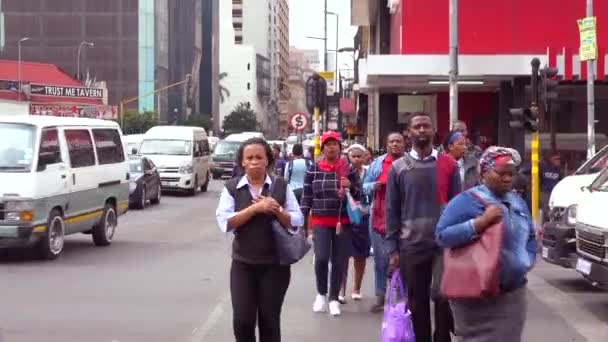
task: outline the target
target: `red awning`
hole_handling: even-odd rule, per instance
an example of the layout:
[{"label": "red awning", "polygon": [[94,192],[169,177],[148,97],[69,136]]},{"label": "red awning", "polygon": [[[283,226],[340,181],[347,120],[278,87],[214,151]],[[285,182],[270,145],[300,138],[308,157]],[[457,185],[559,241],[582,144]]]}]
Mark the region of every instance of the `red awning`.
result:
[{"label": "red awning", "polygon": [[[81,82],[73,78],[57,66],[52,64],[42,63],[38,63],[22,61],[21,64],[21,79],[23,83],[47,84],[52,85],[75,86],[82,86]],[[4,60],[0,59],[0,80],[15,81],[19,81],[19,65],[18,61],[12,60]]]}]

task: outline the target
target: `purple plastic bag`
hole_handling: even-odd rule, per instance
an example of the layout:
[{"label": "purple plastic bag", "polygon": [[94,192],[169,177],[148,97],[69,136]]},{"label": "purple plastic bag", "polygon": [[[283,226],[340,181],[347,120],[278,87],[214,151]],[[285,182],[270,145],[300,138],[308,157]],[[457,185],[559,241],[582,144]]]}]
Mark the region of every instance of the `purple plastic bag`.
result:
[{"label": "purple plastic bag", "polygon": [[[407,296],[405,296],[402,282],[398,271],[393,272],[390,284],[388,300],[385,306],[381,334],[381,342],[416,342],[411,315],[411,313],[407,307]],[[398,286],[399,292],[399,297],[405,299],[401,302],[394,305],[392,301],[395,286]]]}]

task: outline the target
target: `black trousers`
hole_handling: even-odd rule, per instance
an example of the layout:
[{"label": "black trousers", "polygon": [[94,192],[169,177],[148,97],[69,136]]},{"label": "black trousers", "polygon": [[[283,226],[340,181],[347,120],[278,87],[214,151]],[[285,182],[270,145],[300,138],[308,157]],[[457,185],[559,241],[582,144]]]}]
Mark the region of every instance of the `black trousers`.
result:
[{"label": "black trousers", "polygon": [[255,330],[257,322],[260,337],[259,342],[281,342],[280,319],[281,311],[285,295],[289,285],[291,272],[289,266],[273,265],[255,265],[233,260],[230,275],[230,285],[233,313],[233,329],[236,342],[256,342],[256,335]]},{"label": "black trousers", "polygon": [[400,258],[400,271],[402,279],[408,295],[408,305],[412,314],[413,324],[417,342],[447,342],[451,341],[451,337],[450,333],[453,329],[453,323],[451,311],[448,301],[438,298],[434,298],[435,309],[434,313],[435,323],[435,331],[432,335],[431,314],[430,302],[431,300],[431,284],[433,273],[433,262],[435,257],[439,257],[434,253],[428,252],[417,254],[407,254],[401,253]]},{"label": "black trousers", "polygon": [[[329,227],[313,227],[313,244],[315,256],[315,271],[317,291],[319,295],[327,295],[329,286],[329,301],[338,300],[339,293],[344,275],[350,253],[351,243],[351,230],[349,225],[343,225],[342,230],[340,234],[336,234],[336,229]],[[328,282],[329,264],[331,260],[331,274],[329,274],[330,282],[328,287]]]}]

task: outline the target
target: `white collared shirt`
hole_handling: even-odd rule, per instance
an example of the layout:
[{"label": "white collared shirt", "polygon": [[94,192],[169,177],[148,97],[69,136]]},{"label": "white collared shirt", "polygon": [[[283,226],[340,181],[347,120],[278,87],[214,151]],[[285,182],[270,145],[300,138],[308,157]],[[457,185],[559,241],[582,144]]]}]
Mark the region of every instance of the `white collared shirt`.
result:
[{"label": "white collared shirt", "polygon": [[432,149],[431,154],[423,159],[420,158],[418,152],[416,151],[412,148],[409,153],[411,157],[417,160],[422,160],[424,161],[429,160],[433,157],[436,161],[438,159],[439,151],[436,149]]},{"label": "white collared shirt", "polygon": [[[216,217],[220,230],[225,233],[230,232],[227,226],[227,221],[236,215],[235,208],[235,201],[226,188],[224,187],[219,200],[218,206],[216,210]],[[301,227],[304,223],[304,218],[292,189],[287,185],[284,207],[285,212],[289,215],[292,227]],[[253,198],[260,197],[263,187],[258,192],[250,185],[246,176],[242,176],[237,185],[237,189],[247,186]],[[270,176],[266,175],[264,184],[270,187],[272,184],[272,180]]]}]

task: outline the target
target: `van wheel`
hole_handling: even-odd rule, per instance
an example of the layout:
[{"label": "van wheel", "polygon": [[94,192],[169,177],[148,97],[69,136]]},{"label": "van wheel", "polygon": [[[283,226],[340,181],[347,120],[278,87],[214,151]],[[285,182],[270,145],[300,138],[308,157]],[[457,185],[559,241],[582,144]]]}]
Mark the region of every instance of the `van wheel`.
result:
[{"label": "van wheel", "polygon": [[104,208],[103,215],[101,219],[98,224],[94,226],[92,234],[93,238],[93,241],[96,246],[107,246],[111,244],[114,233],[117,226],[118,220],[116,211],[113,205],[109,203],[107,203]]},{"label": "van wheel", "polygon": [[201,187],[201,192],[207,192],[211,177],[209,171],[208,171],[206,176],[206,180],[204,184]]},{"label": "van wheel", "polygon": [[195,177],[194,181],[193,188],[189,190],[189,195],[192,196],[196,196],[198,188],[199,188],[198,178],[198,174],[196,174]]},{"label": "van wheel", "polygon": [[151,200],[151,204],[152,204],[156,205],[160,203],[162,195],[162,190],[160,184],[157,189],[156,197],[152,199]]},{"label": "van wheel", "polygon": [[47,228],[46,232],[37,246],[38,250],[37,251],[40,257],[44,259],[51,260],[56,259],[63,251],[65,239],[65,223],[61,214],[58,210],[55,209],[50,212],[47,224]]},{"label": "van wheel", "polygon": [[140,209],[141,210],[145,209],[147,192],[146,189],[145,184],[142,188],[140,195],[140,199],[139,200],[136,204],[136,209]]}]

